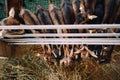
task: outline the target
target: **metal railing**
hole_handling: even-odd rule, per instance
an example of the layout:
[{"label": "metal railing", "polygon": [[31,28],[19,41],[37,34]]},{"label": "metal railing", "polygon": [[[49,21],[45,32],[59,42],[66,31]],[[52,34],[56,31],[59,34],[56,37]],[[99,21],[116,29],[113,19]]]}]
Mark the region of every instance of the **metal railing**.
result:
[{"label": "metal railing", "polygon": [[[31,45],[36,44],[36,45],[39,44],[80,44],[97,45],[120,45],[120,33],[111,32],[109,33],[91,33],[93,34],[87,33],[63,33],[59,34],[57,33],[47,33],[31,34],[33,33],[29,34],[27,33],[20,35],[13,35],[7,34],[3,36],[5,37],[13,37],[16,39],[1,39],[6,42],[7,42],[12,45],[28,45],[33,44]],[[28,25],[12,26],[0,26],[0,29],[28,29],[26,30],[31,29],[38,29],[36,30],[43,29],[114,29],[112,28],[117,29],[119,29],[120,27],[120,25],[118,24],[100,24],[90,25],[86,24],[88,25]]]}]

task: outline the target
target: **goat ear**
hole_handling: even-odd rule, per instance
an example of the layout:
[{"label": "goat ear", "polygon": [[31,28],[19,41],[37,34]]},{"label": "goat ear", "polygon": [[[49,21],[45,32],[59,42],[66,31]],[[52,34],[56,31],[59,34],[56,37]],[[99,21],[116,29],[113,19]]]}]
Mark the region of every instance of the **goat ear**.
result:
[{"label": "goat ear", "polygon": [[48,50],[51,50],[49,43],[48,46],[47,44]]},{"label": "goat ear", "polygon": [[20,16],[23,16],[25,13],[25,9],[22,7],[21,6],[20,12]]},{"label": "goat ear", "polygon": [[89,53],[87,52],[85,56],[85,58],[88,58],[89,57]]},{"label": "goat ear", "polygon": [[56,45],[57,49],[58,49],[59,53],[58,53],[60,57],[62,55],[61,51],[61,47],[63,46],[59,45],[61,46]]},{"label": "goat ear", "polygon": [[77,54],[82,53],[80,52],[84,50],[84,46],[82,46],[81,49],[80,49],[73,53]]},{"label": "goat ear", "polygon": [[57,56],[55,52],[53,50],[52,52],[55,58],[57,58]]},{"label": "goat ear", "polygon": [[73,47],[70,52],[70,57],[74,56],[73,55]]},{"label": "goat ear", "polygon": [[97,54],[96,56],[95,54],[92,50],[91,52],[89,52],[91,56],[94,56],[92,57],[98,58]]},{"label": "goat ear", "polygon": [[85,13],[85,7],[82,2],[80,4],[80,8],[79,9],[81,13],[81,14]]},{"label": "goat ear", "polygon": [[95,15],[88,15],[88,19],[92,20],[98,17]]},{"label": "goat ear", "polygon": [[80,50],[77,50],[77,51],[73,53],[78,54],[80,53]]},{"label": "goat ear", "polygon": [[23,6],[20,6],[20,10],[24,8]]},{"label": "goat ear", "polygon": [[62,55],[61,50],[60,48],[59,50],[59,56],[61,56]]},{"label": "goat ear", "polygon": [[96,56],[94,52],[88,49],[88,47],[85,47],[85,48],[91,56],[92,56],[96,58],[98,58],[98,57],[97,54]]},{"label": "goat ear", "polygon": [[87,46],[83,47],[88,51],[89,50],[90,51]]},{"label": "goat ear", "polygon": [[15,9],[12,7],[9,12],[9,16],[14,17],[15,15]]}]

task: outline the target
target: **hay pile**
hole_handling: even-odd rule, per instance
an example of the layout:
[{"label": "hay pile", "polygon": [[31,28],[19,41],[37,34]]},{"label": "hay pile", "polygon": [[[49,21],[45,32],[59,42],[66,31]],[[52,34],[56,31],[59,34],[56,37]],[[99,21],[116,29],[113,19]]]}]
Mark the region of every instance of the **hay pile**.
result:
[{"label": "hay pile", "polygon": [[65,68],[60,66],[50,65],[46,63],[41,59],[35,56],[35,52],[36,53],[40,51],[39,49],[37,50],[38,47],[31,47],[30,49],[30,53],[25,54],[21,59],[15,58],[17,59],[9,59],[3,62],[1,66],[0,73],[0,79],[3,80],[119,80],[120,78],[120,50],[119,46],[116,46],[114,51],[113,52],[112,56],[115,60],[117,62],[112,62],[109,64],[103,64],[99,65],[94,59],[89,59],[80,63],[78,62],[76,62],[74,66],[70,68]]}]

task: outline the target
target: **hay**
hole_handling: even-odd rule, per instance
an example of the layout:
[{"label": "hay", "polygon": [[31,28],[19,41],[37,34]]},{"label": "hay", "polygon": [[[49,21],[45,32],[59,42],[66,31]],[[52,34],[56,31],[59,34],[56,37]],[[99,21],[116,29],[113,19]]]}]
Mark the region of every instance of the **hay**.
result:
[{"label": "hay", "polygon": [[3,61],[2,64],[3,64],[0,73],[1,76],[0,77],[2,80],[10,80],[12,76],[13,78],[14,76],[14,80],[119,80],[120,78],[120,49],[119,51],[120,47],[118,46],[116,46],[113,52],[112,56],[116,61],[117,62],[112,62],[108,64],[104,64],[100,65],[93,59],[89,59],[85,61],[79,62],[75,62],[74,66],[73,66],[69,68],[65,68],[58,65],[50,65],[46,63],[41,59],[35,56],[34,54],[40,51],[41,47],[36,46],[32,46],[27,50],[32,53],[25,54],[25,56],[20,59],[10,59],[6,61]]}]

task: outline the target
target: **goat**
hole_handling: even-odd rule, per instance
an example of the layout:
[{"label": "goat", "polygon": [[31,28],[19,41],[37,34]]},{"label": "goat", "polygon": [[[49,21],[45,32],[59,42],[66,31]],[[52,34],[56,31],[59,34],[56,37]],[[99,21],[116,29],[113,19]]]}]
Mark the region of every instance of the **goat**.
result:
[{"label": "goat", "polygon": [[[40,23],[38,19],[35,14],[33,14],[30,10],[26,9],[25,9],[22,7],[21,6],[20,12],[20,16],[24,21],[26,25],[40,25]],[[35,34],[40,32],[33,29],[31,29],[31,31],[34,35]],[[44,30],[40,31],[44,33]]]},{"label": "goat", "polygon": [[75,20],[74,12],[73,9],[72,4],[68,1],[70,0],[62,0],[61,5],[60,5],[63,15],[65,22],[65,24],[73,24]]},{"label": "goat", "polygon": [[115,2],[118,0],[104,0],[104,14],[102,22],[104,24],[108,23],[107,24],[111,23],[110,22],[110,18],[111,19],[114,11],[115,5],[116,7]]},{"label": "goat", "polygon": [[80,3],[80,11],[77,16],[75,22],[75,24],[84,24],[88,22],[89,20],[93,20],[94,19],[98,17],[95,15],[93,15],[96,3],[96,0],[92,0],[90,3],[88,0],[81,0]]},{"label": "goat", "polygon": [[[9,12],[9,17],[5,18],[2,20],[1,19],[1,24],[2,26],[11,25],[20,25],[20,22],[16,19],[14,18],[15,12],[14,8],[12,7]],[[3,38],[3,35],[8,34],[6,33],[13,34],[23,34],[24,32],[24,30],[4,30],[4,29],[0,31],[0,38]]]},{"label": "goat", "polygon": [[88,48],[88,46],[84,46],[84,44],[80,49],[73,53],[76,55],[81,54],[81,58],[84,60],[88,58],[89,56],[90,55],[95,58],[98,58],[97,54],[96,56],[95,53]]},{"label": "goat", "polygon": [[73,52],[74,46],[72,44],[72,49],[70,51],[69,46],[63,45],[64,53],[64,57],[60,60],[60,64],[62,67],[62,65],[66,67],[68,67],[72,66],[73,62]]},{"label": "goat", "polygon": [[114,46],[112,45],[107,45],[103,46],[103,47],[101,51],[101,55],[99,61],[100,65],[102,63],[109,63],[111,60],[111,55],[114,48]]},{"label": "goat", "polygon": [[[61,9],[60,9],[53,4],[52,1],[53,0],[50,0],[49,6],[49,10],[50,16],[53,22],[53,24],[57,25],[60,24],[64,24],[64,19],[62,14]],[[57,33],[62,33],[62,30],[61,29],[57,29]]]}]

